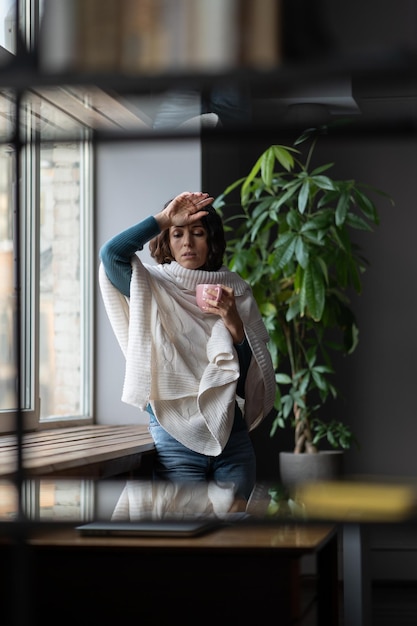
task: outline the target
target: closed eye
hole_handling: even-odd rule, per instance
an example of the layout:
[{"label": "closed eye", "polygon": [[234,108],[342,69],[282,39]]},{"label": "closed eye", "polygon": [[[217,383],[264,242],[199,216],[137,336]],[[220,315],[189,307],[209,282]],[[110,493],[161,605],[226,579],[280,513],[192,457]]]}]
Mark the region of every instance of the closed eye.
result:
[{"label": "closed eye", "polygon": [[[191,230],[191,235],[195,237],[204,237],[206,233],[204,229],[200,229]],[[184,236],[184,231],[180,230],[174,230],[176,231],[172,231],[171,236],[174,238],[180,238]]]}]

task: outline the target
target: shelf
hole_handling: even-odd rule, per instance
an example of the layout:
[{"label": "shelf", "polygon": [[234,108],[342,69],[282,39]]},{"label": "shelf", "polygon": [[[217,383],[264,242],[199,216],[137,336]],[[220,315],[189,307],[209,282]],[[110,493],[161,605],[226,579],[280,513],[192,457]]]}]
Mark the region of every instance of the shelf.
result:
[{"label": "shelf", "polygon": [[[138,140],[150,138],[153,113],[166,94],[173,90],[192,90],[199,94],[207,94],[214,90],[235,88],[251,95],[252,117],[250,124],[238,122],[232,127],[214,129],[216,138],[223,136],[230,138],[244,130],[250,133],[274,132],[293,133],[293,122],[286,116],[291,104],[309,104],[309,94],[316,93],[311,99],[312,103],[321,102],[330,109],[332,117],[351,116],[356,132],[373,133],[377,132],[392,133],[412,132],[416,124],[417,84],[417,57],[412,51],[396,50],[376,53],[365,56],[347,56],[301,63],[285,63],[273,69],[263,71],[243,68],[232,71],[212,73],[175,72],[151,75],[142,75],[98,72],[93,74],[87,72],[56,74],[39,71],[34,58],[29,55],[5,65],[0,70],[0,141],[10,141],[13,135],[14,105],[16,94],[26,103],[30,103],[34,111],[35,128],[40,131],[42,140],[79,138],[81,129],[92,129],[97,133],[94,139],[103,141]],[[199,134],[199,129],[183,129],[176,127],[152,132],[152,138],[182,139]]]}]

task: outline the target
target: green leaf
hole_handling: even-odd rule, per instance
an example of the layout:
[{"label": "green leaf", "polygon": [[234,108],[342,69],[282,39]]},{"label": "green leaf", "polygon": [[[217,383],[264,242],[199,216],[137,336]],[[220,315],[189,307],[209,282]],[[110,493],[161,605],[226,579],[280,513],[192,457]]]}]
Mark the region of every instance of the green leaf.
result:
[{"label": "green leaf", "polygon": [[309,259],[309,252],[307,247],[304,243],[303,239],[300,235],[296,237],[295,253],[296,259],[303,269],[307,267]]},{"label": "green leaf", "polygon": [[330,190],[334,190],[334,182],[329,178],[325,176],[319,176],[321,175],[312,177],[311,176],[311,180],[318,188],[323,189]]},{"label": "green leaf", "polygon": [[370,220],[376,224],[380,223],[379,222],[379,218],[376,207],[369,197],[362,192],[357,188],[354,191],[354,195],[356,200],[364,215]]},{"label": "green leaf", "polygon": [[288,232],[281,235],[277,242],[277,246],[275,249],[274,259],[274,263],[275,267],[281,269],[289,263],[293,257],[295,249],[297,239],[297,235],[291,232]]},{"label": "green leaf", "polygon": [[327,382],[324,376],[319,373],[317,369],[313,369],[315,370],[312,370],[312,377],[317,387],[323,391],[327,391],[328,387]]},{"label": "green leaf", "polygon": [[285,318],[287,322],[290,322],[295,319],[299,316],[301,315],[300,308],[300,303],[299,298],[292,300],[289,304],[287,309]]},{"label": "green leaf", "polygon": [[335,215],[335,222],[338,227],[344,224],[348,212],[350,200],[350,194],[348,191],[344,191],[341,195],[337,203]]},{"label": "green leaf", "polygon": [[277,373],[275,377],[276,379],[277,384],[291,384],[292,382],[292,378],[288,375],[284,373]]},{"label": "green leaf", "polygon": [[334,166],[334,163],[329,163],[318,167],[311,172],[311,176],[316,176],[329,169]]},{"label": "green leaf", "polygon": [[372,226],[361,217],[352,213],[348,213],[346,220],[346,223],[351,227],[356,229],[365,231],[372,232]]},{"label": "green leaf", "polygon": [[241,179],[242,183],[241,192],[241,200],[243,206],[247,203],[250,196],[250,190],[253,182],[257,176],[260,171],[262,163],[263,153],[257,160],[249,173],[245,178]]},{"label": "green leaf", "polygon": [[301,187],[302,183],[300,180],[297,180],[290,185],[288,185],[287,191],[279,197],[277,204],[276,202],[276,207],[279,208],[287,204],[291,204],[291,200],[297,198],[299,188]]},{"label": "green leaf", "polygon": [[314,261],[312,261],[306,268],[303,275],[303,279],[300,292],[300,308],[302,312],[307,309],[312,318],[316,321],[320,321],[323,314],[325,303],[325,283],[323,275],[318,264]]},{"label": "green leaf", "polygon": [[290,209],[287,214],[286,221],[290,228],[296,231],[302,230],[303,227],[301,217],[298,212],[298,211],[291,209]]},{"label": "green leaf", "polygon": [[310,187],[310,183],[309,178],[305,179],[301,187],[298,197],[298,210],[302,215],[305,211],[309,197]]},{"label": "green leaf", "polygon": [[274,147],[271,147],[264,152],[261,159],[261,177],[266,187],[270,188],[272,184],[273,175],[275,163],[275,154]]},{"label": "green leaf", "polygon": [[274,154],[276,159],[287,171],[291,171],[294,166],[294,159],[291,152],[299,154],[299,151],[293,148],[286,147],[278,145],[273,145]]}]

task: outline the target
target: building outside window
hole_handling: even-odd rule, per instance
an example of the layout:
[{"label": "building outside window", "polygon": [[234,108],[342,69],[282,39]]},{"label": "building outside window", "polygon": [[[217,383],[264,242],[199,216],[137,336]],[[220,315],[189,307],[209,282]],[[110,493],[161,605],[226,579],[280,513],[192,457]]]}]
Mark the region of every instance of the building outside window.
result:
[{"label": "building outside window", "polygon": [[54,418],[88,417],[91,411],[89,399],[91,374],[90,367],[91,318],[90,276],[91,270],[91,229],[88,222],[91,212],[90,196],[84,194],[89,170],[87,145],[75,142],[41,146],[40,163],[39,274],[39,379],[40,419],[49,421]]}]

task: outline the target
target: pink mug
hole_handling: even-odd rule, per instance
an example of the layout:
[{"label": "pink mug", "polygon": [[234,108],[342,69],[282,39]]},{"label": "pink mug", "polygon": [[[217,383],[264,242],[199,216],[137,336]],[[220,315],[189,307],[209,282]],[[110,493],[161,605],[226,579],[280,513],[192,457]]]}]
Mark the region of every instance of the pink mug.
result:
[{"label": "pink mug", "polygon": [[[220,284],[198,284],[196,287],[196,298],[197,304],[202,311],[206,310],[206,299],[220,301],[222,294],[222,288]],[[217,294],[207,294],[207,290],[215,291]]]}]

